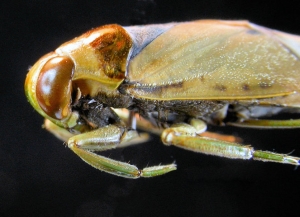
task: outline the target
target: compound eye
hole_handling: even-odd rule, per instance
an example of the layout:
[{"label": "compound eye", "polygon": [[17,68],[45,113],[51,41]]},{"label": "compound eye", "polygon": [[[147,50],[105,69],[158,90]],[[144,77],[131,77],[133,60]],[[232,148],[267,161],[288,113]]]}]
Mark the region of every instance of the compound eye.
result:
[{"label": "compound eye", "polygon": [[48,60],[41,70],[38,79],[36,87],[36,92],[37,100],[40,106],[45,113],[50,117],[59,120],[66,118],[69,114],[70,110],[71,99],[72,83],[72,77],[74,69],[74,64],[72,60],[68,57],[55,57]]}]

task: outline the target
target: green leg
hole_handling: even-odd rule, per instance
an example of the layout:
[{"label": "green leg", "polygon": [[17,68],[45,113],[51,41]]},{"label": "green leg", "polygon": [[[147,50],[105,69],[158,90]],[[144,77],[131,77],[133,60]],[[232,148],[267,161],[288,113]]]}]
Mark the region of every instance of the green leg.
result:
[{"label": "green leg", "polygon": [[78,148],[74,143],[70,144],[69,143],[69,148],[75,153],[84,161],[93,167],[100,170],[108,173],[126,178],[133,178],[133,179],[141,177],[152,177],[160,175],[162,175],[171,171],[176,170],[176,166],[177,165],[173,164],[143,168],[143,170],[139,170],[136,166],[126,163],[118,161],[105,157],[96,154],[86,150]]},{"label": "green leg", "polygon": [[232,123],[228,123],[228,125],[236,126],[240,127],[257,128],[265,128],[272,129],[277,128],[281,129],[288,128],[300,128],[300,119],[288,120],[273,120],[250,119],[240,122]]},{"label": "green leg", "polygon": [[140,170],[135,166],[130,164],[110,159],[96,154],[90,151],[102,151],[115,148],[127,143],[140,141],[140,135],[135,131],[125,131],[114,125],[110,125],[93,131],[73,136],[68,141],[68,147],[81,158],[85,162],[99,170],[119,176],[127,178],[151,177],[161,175],[177,169],[175,164],[164,165],[144,168],[145,169]]},{"label": "green leg", "polygon": [[254,148],[250,146],[244,146],[237,143],[223,141],[204,137],[200,137],[196,132],[195,127],[195,122],[192,127],[192,125],[188,125],[183,123],[184,124],[178,124],[167,129],[163,132],[162,136],[162,140],[164,144],[168,145],[172,145],[189,150],[196,152],[212,155],[229,158],[236,159],[251,159],[263,161],[268,162],[274,162],[298,165],[300,164],[300,158],[287,155],[283,154],[279,154],[266,151],[254,150]]},{"label": "green leg", "polygon": [[145,133],[137,133],[137,131],[132,130],[123,132],[119,127],[112,125],[88,132],[76,135],[75,136],[65,129],[58,126],[46,119],[44,125],[44,127],[58,138],[68,143],[68,147],[84,161],[95,168],[108,173],[127,178],[152,177],[165,174],[176,169],[176,165],[172,164],[159,166],[149,167],[139,170],[136,166],[132,165],[95,154],[91,151],[103,151],[116,148],[119,148],[142,143],[149,139],[149,135]]},{"label": "green leg", "polygon": [[67,130],[58,126],[49,120],[47,119],[45,119],[43,127],[44,128],[51,133],[56,137],[61,140],[65,142],[67,142],[69,138],[70,138],[75,135],[71,133]]}]

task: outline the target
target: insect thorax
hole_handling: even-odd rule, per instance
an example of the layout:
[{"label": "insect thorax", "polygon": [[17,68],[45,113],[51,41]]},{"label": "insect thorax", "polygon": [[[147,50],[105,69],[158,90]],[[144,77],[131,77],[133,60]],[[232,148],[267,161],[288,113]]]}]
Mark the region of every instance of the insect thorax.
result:
[{"label": "insect thorax", "polygon": [[199,118],[211,122],[216,122],[211,120],[215,115],[212,114],[227,108],[227,102],[223,101],[195,100],[154,100],[134,98],[125,94],[120,94],[108,95],[104,93],[100,93],[95,97],[82,97],[72,109],[79,112],[81,118],[81,122],[87,122],[88,125],[94,125],[96,128],[121,121],[111,108],[124,108],[137,113],[151,122],[156,125],[163,126],[167,126],[174,123],[182,122],[186,122],[191,118]]}]

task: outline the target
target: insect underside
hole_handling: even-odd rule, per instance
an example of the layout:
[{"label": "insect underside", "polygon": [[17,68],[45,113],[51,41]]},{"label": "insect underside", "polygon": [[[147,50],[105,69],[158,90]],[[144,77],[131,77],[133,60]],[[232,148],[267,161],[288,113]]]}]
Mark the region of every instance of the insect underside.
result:
[{"label": "insect underside", "polygon": [[238,144],[239,138],[229,135],[221,135],[206,131],[207,124],[240,127],[273,128],[300,128],[300,119],[276,120],[269,119],[281,113],[299,113],[300,103],[300,37],[269,29],[244,21],[201,20],[192,22],[126,27],[115,25],[108,25],[94,29],[75,39],[62,45],[53,52],[41,58],[28,73],[25,84],[25,91],[29,101],[40,114],[45,117],[45,128],[62,140],[67,142],[68,147],[88,164],[102,171],[127,178],[150,177],[161,175],[177,169],[174,163],[139,169],[133,165],[108,158],[95,153],[115,148],[119,148],[148,141],[149,137],[147,133],[138,133],[138,129],[161,135],[162,142],[166,145],[171,145],[196,152],[234,159],[246,159],[300,165],[300,158],[289,155],[257,150],[250,146]]}]

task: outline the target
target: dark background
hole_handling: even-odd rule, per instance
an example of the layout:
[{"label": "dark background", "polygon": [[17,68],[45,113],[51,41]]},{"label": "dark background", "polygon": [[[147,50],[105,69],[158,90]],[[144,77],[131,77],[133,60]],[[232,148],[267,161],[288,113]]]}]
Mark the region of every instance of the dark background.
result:
[{"label": "dark background", "polygon": [[[224,19],[246,19],[258,24],[300,35],[300,19],[297,1],[229,1],[223,0],[145,1],[132,0],[104,1],[97,0],[89,1],[66,0],[62,1],[14,0],[16,1],[1,1],[0,6],[1,59],[0,112],[1,121],[0,142],[0,216],[122,216],[126,217],[139,216],[290,216],[299,213],[300,179],[300,170],[288,165],[225,159],[193,153],[173,147],[164,147],[156,135],[149,143],[110,152],[103,155],[133,163],[141,167],[176,161],[179,170],[160,177],[147,179],[129,180],[104,173],[93,169],[78,158],[59,141],[41,128],[43,120],[28,103],[24,95],[23,85],[28,68],[41,56],[57,47],[62,43],[90,29],[104,24],[115,23],[126,25],[175,21],[184,21],[207,18]],[[237,135],[244,138],[245,144],[250,144],[259,149],[288,153],[294,150],[293,155],[300,156],[300,145],[299,130],[254,130],[234,128],[211,128],[211,130]]]}]

